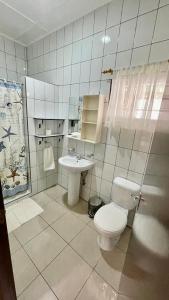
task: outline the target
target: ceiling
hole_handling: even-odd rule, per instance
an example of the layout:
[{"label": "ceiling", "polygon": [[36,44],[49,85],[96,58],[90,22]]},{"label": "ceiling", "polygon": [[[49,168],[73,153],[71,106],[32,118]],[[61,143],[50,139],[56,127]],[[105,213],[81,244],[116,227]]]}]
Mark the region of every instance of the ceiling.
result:
[{"label": "ceiling", "polygon": [[83,16],[93,10],[111,1],[109,0],[0,0],[0,33],[14,40],[19,42],[24,45],[28,45],[37,40],[75,20]]}]

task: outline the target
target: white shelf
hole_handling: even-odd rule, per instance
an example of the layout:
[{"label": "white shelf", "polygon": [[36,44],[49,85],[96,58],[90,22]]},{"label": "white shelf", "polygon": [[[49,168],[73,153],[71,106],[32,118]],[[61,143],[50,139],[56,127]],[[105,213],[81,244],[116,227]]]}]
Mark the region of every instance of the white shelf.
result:
[{"label": "white shelf", "polygon": [[97,123],[96,122],[92,122],[82,121],[82,123],[91,125],[95,125],[96,127]]},{"label": "white shelf", "polygon": [[65,136],[70,139],[76,140],[79,141],[88,142],[89,143],[96,144],[99,143],[92,140],[87,139],[83,139],[79,137],[75,137],[70,135]]},{"label": "white shelf", "polygon": [[39,120],[46,120],[50,121],[48,120],[55,121],[63,121],[66,119],[60,118],[61,119],[57,118],[48,118],[38,117],[34,117],[34,119]]},{"label": "white shelf", "polygon": [[46,135],[40,134],[36,134],[33,136],[40,138],[48,138],[53,137],[64,136],[64,134],[56,134]]}]

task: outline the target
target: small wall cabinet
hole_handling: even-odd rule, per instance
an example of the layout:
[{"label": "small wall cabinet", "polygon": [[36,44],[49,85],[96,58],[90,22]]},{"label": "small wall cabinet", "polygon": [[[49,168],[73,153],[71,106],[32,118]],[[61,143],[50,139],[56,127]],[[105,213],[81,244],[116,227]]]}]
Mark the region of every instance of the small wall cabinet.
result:
[{"label": "small wall cabinet", "polygon": [[82,118],[81,135],[81,139],[86,141],[95,143],[99,143],[101,139],[101,135],[103,118],[104,106],[105,96],[101,95],[86,95],[84,96],[83,97],[83,101]]}]

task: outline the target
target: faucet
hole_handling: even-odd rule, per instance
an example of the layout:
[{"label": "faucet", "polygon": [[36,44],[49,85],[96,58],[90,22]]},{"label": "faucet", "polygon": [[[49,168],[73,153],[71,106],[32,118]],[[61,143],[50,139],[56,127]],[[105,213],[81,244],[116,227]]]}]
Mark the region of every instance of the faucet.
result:
[{"label": "faucet", "polygon": [[68,154],[73,156],[74,154],[75,156],[75,148],[70,147],[68,150]]},{"label": "faucet", "polygon": [[91,153],[86,155],[88,156],[86,157],[90,158],[94,158],[94,153]]},{"label": "faucet", "polygon": [[77,154],[76,156],[77,160],[78,161],[84,158],[85,157],[81,154]]}]

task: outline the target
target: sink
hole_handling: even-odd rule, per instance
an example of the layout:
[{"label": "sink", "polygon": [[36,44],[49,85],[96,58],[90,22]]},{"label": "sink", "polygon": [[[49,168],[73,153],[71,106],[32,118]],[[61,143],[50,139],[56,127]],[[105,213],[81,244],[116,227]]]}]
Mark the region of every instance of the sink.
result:
[{"label": "sink", "polygon": [[94,166],[95,163],[94,162],[83,158],[79,159],[75,156],[71,156],[67,155],[68,156],[60,157],[58,161],[61,166],[65,168],[68,172],[68,204],[71,206],[75,205],[79,200],[80,182],[81,172],[86,171],[90,169]]}]

